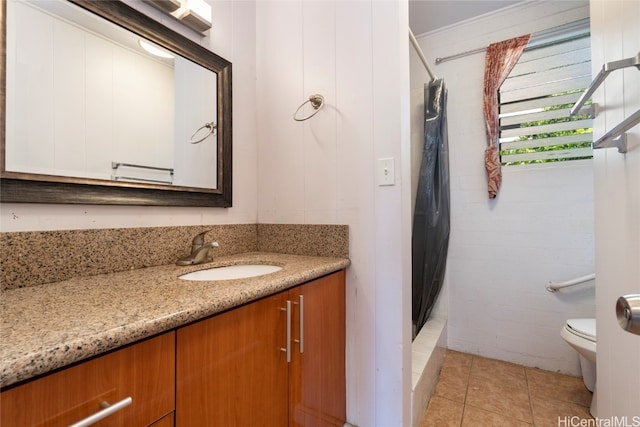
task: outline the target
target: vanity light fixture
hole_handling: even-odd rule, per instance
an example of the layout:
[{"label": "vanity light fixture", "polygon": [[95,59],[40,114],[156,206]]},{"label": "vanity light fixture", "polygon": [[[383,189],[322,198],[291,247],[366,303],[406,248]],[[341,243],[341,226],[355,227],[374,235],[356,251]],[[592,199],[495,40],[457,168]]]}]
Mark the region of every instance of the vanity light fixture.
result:
[{"label": "vanity light fixture", "polygon": [[181,7],[181,0],[145,0],[146,2],[167,13],[171,13],[175,11]]},{"label": "vanity light fixture", "polygon": [[175,57],[165,50],[158,47],[142,39],[139,39],[138,42],[141,47],[146,51],[151,54],[158,57],[172,59]]},{"label": "vanity light fixture", "polygon": [[212,12],[210,4],[203,0],[143,0],[146,2],[176,18],[194,30],[198,32],[202,33],[208,30],[212,27]]},{"label": "vanity light fixture", "polygon": [[186,24],[197,31],[204,32],[212,27],[211,16],[211,6],[203,0],[183,0],[183,6],[186,5],[185,9],[176,17]]}]

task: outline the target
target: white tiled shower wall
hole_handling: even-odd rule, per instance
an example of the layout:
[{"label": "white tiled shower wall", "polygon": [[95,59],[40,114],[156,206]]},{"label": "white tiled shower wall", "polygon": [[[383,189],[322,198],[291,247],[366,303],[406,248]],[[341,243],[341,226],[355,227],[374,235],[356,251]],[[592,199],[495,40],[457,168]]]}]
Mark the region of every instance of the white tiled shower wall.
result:
[{"label": "white tiled shower wall", "polygon": [[[558,335],[567,318],[595,316],[594,282],[590,282],[556,294],[545,291],[545,285],[549,280],[560,281],[594,272],[593,168],[591,160],[574,161],[561,164],[503,167],[503,184],[497,199],[490,202],[487,195],[483,156],[485,145],[482,99],[484,54],[480,53],[436,65],[432,69],[438,77],[443,77],[448,88],[448,119],[451,183],[451,232],[446,283],[448,290],[448,346],[453,349],[579,376],[578,356]],[[527,33],[543,30],[588,17],[588,2],[528,2],[417,37],[428,59],[447,56]],[[411,70],[412,99],[421,98],[422,86],[428,77],[419,61],[412,53]],[[412,108],[422,108],[413,101]]]}]

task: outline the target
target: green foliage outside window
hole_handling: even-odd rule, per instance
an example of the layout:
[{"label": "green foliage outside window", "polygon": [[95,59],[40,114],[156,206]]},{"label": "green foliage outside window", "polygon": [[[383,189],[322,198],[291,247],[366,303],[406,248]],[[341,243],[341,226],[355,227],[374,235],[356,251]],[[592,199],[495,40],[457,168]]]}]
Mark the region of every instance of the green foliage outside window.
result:
[{"label": "green foliage outside window", "polygon": [[[500,151],[500,156],[507,155],[533,153],[591,147],[592,144],[591,139],[592,128],[578,128],[580,129],[567,130],[529,135],[519,137],[516,141],[528,141],[547,138],[583,134],[588,135],[583,142],[547,146],[523,148],[511,149],[504,149]],[[584,115],[578,115],[521,123],[519,127],[524,128],[589,119],[590,115],[586,114]],[[503,165],[515,165],[558,162],[562,161],[586,159],[593,158],[590,155],[585,157],[565,158],[555,158],[508,162],[503,163]],[[544,107],[544,111],[548,111],[564,109],[570,109],[574,104],[562,104]],[[551,95],[555,96],[565,95],[584,91],[584,89],[579,89]],[[591,101],[587,101],[584,106],[591,105]]]}]

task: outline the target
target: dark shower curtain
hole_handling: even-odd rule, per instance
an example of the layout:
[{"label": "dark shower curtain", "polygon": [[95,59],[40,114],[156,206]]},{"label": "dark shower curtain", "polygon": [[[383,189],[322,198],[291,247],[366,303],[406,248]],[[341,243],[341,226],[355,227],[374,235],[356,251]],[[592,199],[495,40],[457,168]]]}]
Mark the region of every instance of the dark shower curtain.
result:
[{"label": "dark shower curtain", "polygon": [[425,111],[424,146],[415,205],[412,238],[412,307],[413,333],[414,338],[426,322],[430,315],[443,283],[445,271],[450,227],[450,211],[448,141],[446,114],[446,89],[442,78],[425,85]]}]

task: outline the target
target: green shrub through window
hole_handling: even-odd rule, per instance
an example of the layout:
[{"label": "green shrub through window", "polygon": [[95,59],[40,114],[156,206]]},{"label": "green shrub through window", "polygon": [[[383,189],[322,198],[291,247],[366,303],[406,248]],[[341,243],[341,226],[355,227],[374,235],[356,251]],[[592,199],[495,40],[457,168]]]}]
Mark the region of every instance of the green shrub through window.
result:
[{"label": "green shrub through window", "polygon": [[509,165],[554,162],[581,159],[592,158],[592,127],[593,107],[589,100],[577,115],[570,116],[569,111],[591,82],[590,38],[587,20],[586,25],[571,34],[526,49],[518,62],[500,89],[500,156],[503,165]]}]

